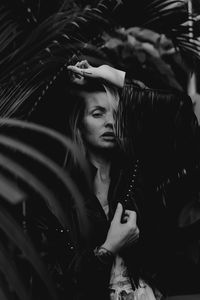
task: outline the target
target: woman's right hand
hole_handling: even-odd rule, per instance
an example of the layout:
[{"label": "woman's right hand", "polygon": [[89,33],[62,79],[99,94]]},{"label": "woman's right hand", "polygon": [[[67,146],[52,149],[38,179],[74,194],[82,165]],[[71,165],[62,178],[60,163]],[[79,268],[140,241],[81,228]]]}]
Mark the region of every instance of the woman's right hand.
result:
[{"label": "woman's right hand", "polygon": [[102,65],[98,67],[94,67],[89,64],[88,61],[84,60],[79,62],[75,65],[71,65],[67,66],[67,69],[75,74],[75,75],[80,76],[84,78],[90,78],[104,80],[109,83],[110,83],[119,88],[122,88],[124,84],[125,75],[125,71],[119,70],[108,65]]},{"label": "woman's right hand", "polygon": [[139,237],[139,230],[136,223],[137,219],[136,211],[126,210],[125,211],[123,219],[123,224],[122,222],[122,218],[123,208],[121,203],[118,203],[118,205],[114,216],[109,229],[105,243],[101,246],[103,247],[110,251],[114,254],[116,254],[121,250],[126,247],[134,243]]}]

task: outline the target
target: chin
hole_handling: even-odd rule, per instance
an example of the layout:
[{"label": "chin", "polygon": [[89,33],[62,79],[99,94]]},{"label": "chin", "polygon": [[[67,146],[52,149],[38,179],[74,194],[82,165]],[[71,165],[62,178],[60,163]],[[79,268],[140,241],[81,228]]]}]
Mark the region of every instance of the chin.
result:
[{"label": "chin", "polygon": [[114,149],[116,147],[116,143],[110,142],[106,142],[108,143],[103,143],[101,146],[101,148],[106,149]]}]

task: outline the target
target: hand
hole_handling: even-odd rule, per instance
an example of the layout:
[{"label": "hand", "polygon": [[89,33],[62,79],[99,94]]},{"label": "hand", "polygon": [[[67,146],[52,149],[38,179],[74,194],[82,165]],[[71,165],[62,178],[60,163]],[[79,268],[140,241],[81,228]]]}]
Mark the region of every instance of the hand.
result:
[{"label": "hand", "polygon": [[82,74],[84,70],[82,70],[90,67],[90,66],[88,62],[86,61],[88,60],[84,60],[79,62],[78,61],[75,65],[71,66],[68,66],[67,68],[70,72],[71,70],[71,80],[72,82],[80,85],[84,85],[86,81],[85,78],[86,77],[82,75],[84,74]]},{"label": "hand", "polygon": [[75,74],[79,76],[81,76],[85,78],[91,78],[103,80],[116,86],[117,87],[122,88],[124,84],[125,72],[122,71],[114,68],[108,65],[102,65],[98,67],[93,67],[85,60],[80,62],[79,62],[74,66],[71,65],[66,68],[71,71]]},{"label": "hand", "polygon": [[103,247],[115,254],[119,252],[122,249],[134,243],[139,237],[139,230],[136,223],[137,219],[137,216],[135,211],[127,210],[125,210],[124,216],[122,221],[123,206],[119,202],[114,216],[109,229],[105,243],[101,246]]}]

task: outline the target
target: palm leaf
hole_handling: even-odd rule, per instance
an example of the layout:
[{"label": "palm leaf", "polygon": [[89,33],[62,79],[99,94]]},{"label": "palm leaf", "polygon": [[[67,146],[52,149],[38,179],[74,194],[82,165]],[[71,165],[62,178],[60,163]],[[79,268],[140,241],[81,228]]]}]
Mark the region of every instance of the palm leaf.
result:
[{"label": "palm leaf", "polygon": [[[174,44],[180,52],[185,53],[193,57],[200,58],[199,51],[199,47],[200,43],[198,39],[200,32],[198,24],[198,19],[195,14],[189,14],[188,9],[187,1],[181,0],[145,0],[133,2],[138,9],[132,10],[130,9],[131,1],[124,1],[124,7],[125,7],[122,14],[119,9],[118,15],[119,15],[118,21],[120,24],[120,16],[122,17],[121,25],[123,26],[125,22],[127,27],[131,27],[135,26],[140,27],[147,28],[165,35],[172,40]],[[187,48],[185,45],[180,38],[182,38],[187,44]],[[193,36],[191,38],[191,32],[193,32]],[[124,14],[125,18],[123,19]],[[193,42],[196,41],[196,44]],[[123,8],[123,4],[121,7]]]},{"label": "palm leaf", "polygon": [[[101,13],[101,9],[89,8],[87,7],[83,10],[77,9],[60,11],[50,16],[35,28],[24,43],[13,51],[8,56],[4,57],[0,60],[1,72],[0,80],[1,84],[1,104],[2,102],[1,116],[9,116],[17,111],[22,104],[34,94],[38,91],[43,95],[63,70],[63,66],[72,56],[75,51],[84,46],[84,40],[89,38],[92,34],[96,34],[96,31],[92,33],[93,23],[97,24],[100,23],[102,27],[105,22]],[[40,90],[43,86],[43,91]]]},{"label": "palm leaf", "polygon": [[[10,171],[14,176],[17,175],[24,182],[42,197],[52,212],[63,226],[70,229],[71,240],[75,240],[73,234],[75,234],[69,223],[68,211],[62,206],[67,204],[67,207],[72,207],[72,203],[66,199],[71,194],[77,210],[79,217],[81,232],[85,240],[87,240],[89,229],[85,205],[85,201],[79,192],[78,188],[69,175],[66,170],[63,170],[63,159],[58,164],[52,156],[51,160],[47,155],[42,153],[42,144],[36,145],[33,147],[30,147],[30,140],[28,145],[24,143],[25,136],[35,133],[36,141],[41,141],[40,136],[47,144],[47,137],[51,143],[51,147],[58,144],[63,150],[63,154],[70,152],[71,154],[77,162],[85,179],[89,195],[91,191],[91,176],[89,168],[85,158],[76,145],[73,144],[70,139],[67,138],[55,130],[39,125],[18,120],[0,118],[0,131],[7,136],[0,135],[0,143],[2,143],[1,153],[2,151],[1,167]],[[30,170],[28,165],[23,165],[24,157],[27,157],[30,161],[34,161],[35,168]],[[55,197],[56,194],[58,194],[57,190],[62,191],[62,195],[65,199],[59,204]],[[38,170],[49,174],[47,178],[35,178],[39,175]],[[16,157],[15,152],[19,152],[22,156],[22,158]],[[54,185],[48,183],[53,175]],[[19,133],[22,133],[23,142],[20,142],[19,137],[20,139]],[[7,150],[5,154],[2,152],[5,146]],[[40,151],[35,149],[36,146],[39,147]],[[16,139],[16,134],[18,137],[18,142]]]},{"label": "palm leaf", "polygon": [[[165,33],[174,43],[177,48],[183,53],[190,53],[190,55],[200,58],[199,54],[200,44],[199,40],[197,39],[200,34],[200,31],[194,33],[193,26],[196,26],[195,16],[190,14],[189,15],[187,3],[184,1],[164,1],[163,3],[157,0],[152,2],[150,12],[151,12],[149,20],[144,25],[149,25],[155,28],[154,26],[159,26],[159,32]],[[162,19],[162,24],[160,23]],[[193,33],[191,36],[191,31]]]},{"label": "palm leaf", "polygon": [[[9,62],[9,66],[5,66],[5,71],[1,75],[1,80],[8,78],[7,71],[9,74],[11,70],[19,75],[20,66],[21,62],[26,62],[24,66],[25,71],[27,64],[28,66],[34,57],[38,65],[38,61],[41,54],[44,61],[46,56],[48,58],[54,55],[54,52],[60,48],[65,50],[65,60],[67,56],[67,45],[71,50],[71,45],[78,40],[79,42],[83,43],[84,39],[84,35],[85,27],[90,28],[93,22],[101,22],[102,27],[105,21],[101,15],[101,11],[86,7],[83,11],[79,9],[67,11],[60,11],[50,16],[35,28],[28,39],[24,42],[22,46],[15,50],[13,54],[12,61]],[[88,36],[91,31],[91,29],[86,31]],[[2,71],[4,65],[2,61]],[[46,55],[42,54],[46,53]]]},{"label": "palm leaf", "polygon": [[[40,152],[33,148],[15,139],[6,137],[7,136],[0,135],[0,143],[2,148],[6,148],[6,151],[10,150],[21,153],[22,155],[26,156],[30,159],[34,160],[38,164],[47,170],[50,174],[54,174],[55,181],[54,184],[55,185],[57,180],[62,189],[71,194],[74,201],[76,209],[78,213],[78,218],[80,225],[80,230],[82,238],[86,241],[88,240],[89,228],[89,224],[86,211],[85,202],[77,187],[67,172],[61,169],[56,163]],[[53,206],[53,203],[50,204]]]},{"label": "palm leaf", "polygon": [[[45,285],[48,291],[51,298],[55,300],[58,299],[53,283],[50,278],[46,270],[46,269],[37,253],[29,237],[24,234],[21,228],[14,219],[10,216],[6,210],[5,211],[1,205],[0,210],[0,226],[3,231],[6,235],[22,252],[31,265],[36,271],[38,275],[41,279]],[[5,267],[4,272],[5,276],[8,277],[10,284],[15,287],[15,282],[10,273],[13,272],[13,278],[17,270],[15,269],[14,273],[11,269],[11,262],[7,259],[3,266]],[[20,286],[20,297],[26,289],[20,283],[18,278],[17,283],[17,287]],[[21,299],[25,300],[29,299],[27,292]],[[3,261],[3,252],[0,256]]]},{"label": "palm leaf", "polygon": [[0,244],[0,269],[3,274],[16,293],[20,300],[28,300],[30,299],[29,294],[26,288],[24,283],[20,277],[19,273],[15,264],[14,261],[11,260],[7,254],[6,249],[2,246],[4,245]]},{"label": "palm leaf", "polygon": [[0,285],[0,299],[4,300],[8,300],[11,298],[8,298],[8,296],[4,291],[2,287]]},{"label": "palm leaf", "polygon": [[197,200],[194,200],[188,203],[183,207],[179,216],[178,224],[180,228],[188,227],[194,225],[194,224],[198,224],[200,221],[200,202],[197,198]]},{"label": "palm leaf", "polygon": [[[1,40],[0,51],[0,57],[1,57],[0,61],[5,63],[9,65],[9,61],[13,55],[16,49],[20,44],[23,38],[26,38],[27,34],[27,27],[28,29],[30,24],[26,24],[26,26],[25,27],[21,26],[23,24],[20,24],[19,19],[21,22],[22,18],[16,19],[18,18],[13,18],[16,13],[15,9],[15,14],[12,13],[12,8],[14,7],[14,3],[11,4],[13,5],[8,5],[8,3],[1,3],[0,6],[0,36]],[[26,16],[23,20],[27,20]],[[25,30],[23,29],[26,28]]]},{"label": "palm leaf", "polygon": [[4,176],[0,175],[0,197],[12,204],[17,204],[21,202],[26,198],[26,194],[11,180],[7,178]]},{"label": "palm leaf", "polygon": [[[162,1],[158,0],[153,0],[148,4],[147,4],[145,8],[149,13],[150,11],[151,15],[159,11],[160,13],[164,12],[163,13],[167,12],[172,9],[173,9],[173,12],[183,10],[185,5],[186,5],[186,2],[182,0],[166,0]],[[148,0],[147,3],[149,2]]]},{"label": "palm leaf", "polygon": [[0,127],[10,127],[14,129],[19,128],[19,130],[26,130],[30,132],[34,132],[43,135],[50,138],[55,142],[59,143],[63,148],[66,152],[70,151],[76,161],[77,161],[83,172],[87,181],[89,189],[91,186],[91,181],[92,183],[90,170],[87,162],[85,158],[76,144],[72,143],[72,141],[68,138],[64,136],[60,133],[50,128],[44,127],[46,126],[39,125],[29,122],[28,123],[23,121],[12,119],[0,118]]},{"label": "palm leaf", "polygon": [[[42,182],[35,176],[30,172],[22,166],[4,155],[0,154],[0,168],[4,170],[22,182],[38,195],[44,200],[47,206],[50,210],[56,217],[60,223],[64,228],[71,228],[70,223],[69,225],[68,219],[60,203],[51,190]],[[5,189],[7,194],[3,195],[6,200],[13,204],[16,204],[23,200],[22,196],[19,198],[16,190],[13,191],[13,188],[10,182],[6,182],[2,175],[0,177],[0,186],[1,192],[0,190],[1,197]],[[25,192],[30,194],[30,190]],[[69,231],[72,232],[72,230]]]},{"label": "palm leaf", "polygon": [[38,20],[37,21],[38,10],[33,7],[35,4],[37,8],[38,3],[39,5],[38,1],[34,1],[34,3],[30,3],[33,1],[29,1],[23,0],[25,1],[13,0],[7,0],[5,1],[3,0],[5,6],[10,12],[15,20],[20,26],[24,28],[25,31],[29,30],[37,24]]}]

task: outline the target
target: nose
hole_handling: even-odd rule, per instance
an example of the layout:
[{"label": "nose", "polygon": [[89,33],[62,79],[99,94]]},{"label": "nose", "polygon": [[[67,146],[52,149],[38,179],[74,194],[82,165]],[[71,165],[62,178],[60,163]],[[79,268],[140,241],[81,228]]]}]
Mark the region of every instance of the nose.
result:
[{"label": "nose", "polygon": [[113,127],[114,125],[114,116],[113,112],[108,112],[106,115],[105,122],[105,126],[109,127]]}]

